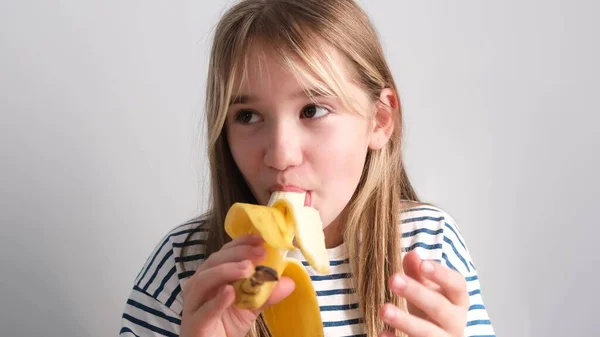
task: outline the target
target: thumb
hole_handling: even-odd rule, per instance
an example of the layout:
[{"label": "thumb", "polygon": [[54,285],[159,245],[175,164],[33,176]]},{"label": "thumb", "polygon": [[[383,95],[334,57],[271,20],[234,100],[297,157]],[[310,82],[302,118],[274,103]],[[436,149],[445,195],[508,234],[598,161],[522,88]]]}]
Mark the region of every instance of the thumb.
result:
[{"label": "thumb", "polygon": [[420,282],[424,281],[424,277],[422,276],[420,271],[421,259],[417,253],[414,250],[407,253],[406,254],[402,262],[403,268],[404,273],[408,276]]},{"label": "thumb", "polygon": [[235,299],[235,291],[231,285],[226,285],[221,287],[215,297],[210,300],[200,307],[194,315],[196,322],[201,322],[199,328],[202,331],[212,331],[218,323],[222,315],[233,303]]},{"label": "thumb", "polygon": [[[423,261],[416,251],[413,250],[407,253],[402,262],[403,266],[403,270],[406,275],[412,278],[426,286],[433,289],[439,289],[438,285],[424,276],[421,270]],[[434,262],[433,260],[429,262]]]},{"label": "thumb", "polygon": [[276,304],[284,299],[290,295],[294,291],[295,287],[295,283],[291,278],[283,276],[279,279],[270,296],[262,307],[254,311],[258,315],[268,306]]}]

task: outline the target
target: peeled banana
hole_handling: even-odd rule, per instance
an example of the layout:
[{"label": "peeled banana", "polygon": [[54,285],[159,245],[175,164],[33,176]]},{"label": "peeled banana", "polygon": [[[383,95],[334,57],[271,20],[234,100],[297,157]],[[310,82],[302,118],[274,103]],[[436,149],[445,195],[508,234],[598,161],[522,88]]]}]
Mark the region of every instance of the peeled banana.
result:
[{"label": "peeled banana", "polygon": [[236,291],[235,307],[242,309],[257,309],[265,304],[278,280],[283,276],[291,278],[295,284],[295,289],[288,297],[276,304],[270,306],[263,311],[263,317],[273,337],[286,336],[323,336],[323,326],[316,294],[309,275],[299,261],[287,257],[287,253],[298,245],[307,262],[320,274],[328,274],[330,270],[321,219],[317,210],[311,207],[304,206],[305,193],[293,192],[273,192],[267,206],[242,203],[233,204],[226,215],[225,228],[228,235],[234,239],[247,234],[260,234],[265,242],[266,258],[255,266],[255,273],[247,278],[236,281],[233,285]]}]

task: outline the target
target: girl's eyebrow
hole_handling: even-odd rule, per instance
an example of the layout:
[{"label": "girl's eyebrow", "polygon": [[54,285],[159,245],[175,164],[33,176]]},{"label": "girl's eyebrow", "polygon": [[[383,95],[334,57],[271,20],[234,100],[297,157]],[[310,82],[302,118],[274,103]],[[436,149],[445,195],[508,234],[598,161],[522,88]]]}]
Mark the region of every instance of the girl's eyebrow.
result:
[{"label": "girl's eyebrow", "polygon": [[[257,96],[245,94],[237,94],[232,96],[229,105],[243,104],[247,104],[256,102],[260,100]],[[324,97],[326,96],[316,89],[312,88],[305,90],[300,90],[290,95],[290,98],[295,99],[299,98],[314,97]]]}]

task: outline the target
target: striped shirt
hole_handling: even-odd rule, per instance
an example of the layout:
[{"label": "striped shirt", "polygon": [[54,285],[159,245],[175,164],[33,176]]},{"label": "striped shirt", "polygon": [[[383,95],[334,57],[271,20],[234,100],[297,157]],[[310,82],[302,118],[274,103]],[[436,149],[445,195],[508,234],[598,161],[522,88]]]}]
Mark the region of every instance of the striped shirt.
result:
[{"label": "striped shirt", "polygon": [[[179,336],[182,308],[182,286],[205,257],[203,253],[206,234],[205,229],[198,227],[198,222],[190,222],[171,230],[165,238],[159,242],[136,278],[122,315],[120,335],[124,337],[143,336]],[[422,259],[434,260],[461,273],[467,281],[470,303],[465,330],[465,337],[487,337],[496,336],[484,304],[477,272],[462,236],[455,221],[441,209],[430,206],[417,206],[406,210],[401,214],[403,252],[415,250]],[[321,312],[325,336],[365,336],[359,311],[357,298],[349,285],[350,269],[348,256],[343,245],[328,250],[331,268],[330,275],[318,275],[308,264],[299,251],[291,252],[287,256],[299,259],[303,263],[313,282]],[[193,232],[193,239],[184,244],[185,237]],[[180,257],[181,249],[186,246],[186,255]],[[185,264],[185,271],[181,269],[181,263]]]}]

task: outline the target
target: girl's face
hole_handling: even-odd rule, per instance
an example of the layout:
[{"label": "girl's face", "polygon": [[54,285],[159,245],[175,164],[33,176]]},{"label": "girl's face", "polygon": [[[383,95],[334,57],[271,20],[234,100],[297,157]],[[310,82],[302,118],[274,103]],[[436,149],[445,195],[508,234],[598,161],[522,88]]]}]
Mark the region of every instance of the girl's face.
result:
[{"label": "girl's face", "polygon": [[[295,76],[276,62],[268,53],[252,52],[247,63],[247,79],[232,97],[241,97],[232,103],[227,113],[226,125],[229,145],[235,162],[259,203],[266,204],[274,190],[297,189],[309,192],[308,203],[320,212],[329,246],[339,243],[341,228],[338,220],[354,192],[361,176],[368,148],[381,148],[386,140],[382,130],[368,119],[345,109],[338,98],[315,97],[316,104],[305,94]],[[365,92],[351,83],[349,95],[360,105],[365,115],[371,116],[375,107]],[[347,77],[344,83],[350,83]]]}]

